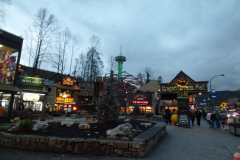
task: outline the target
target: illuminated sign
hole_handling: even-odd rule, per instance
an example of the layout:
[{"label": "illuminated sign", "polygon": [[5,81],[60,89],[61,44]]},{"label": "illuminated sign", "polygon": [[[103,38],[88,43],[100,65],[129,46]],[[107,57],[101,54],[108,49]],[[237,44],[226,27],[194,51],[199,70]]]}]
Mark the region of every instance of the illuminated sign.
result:
[{"label": "illuminated sign", "polygon": [[73,80],[70,76],[66,76],[68,77],[63,78],[63,83],[61,84],[66,85],[73,85],[75,81],[76,80]]},{"label": "illuminated sign", "polygon": [[148,101],[133,101],[133,104],[148,104]]},{"label": "illuminated sign", "polygon": [[40,95],[36,94],[30,94],[26,93],[24,94],[23,95],[23,100],[26,101],[38,101],[40,99]]},{"label": "illuminated sign", "polygon": [[44,79],[42,78],[33,77],[23,76],[18,76],[20,77],[19,82],[20,85],[34,86],[38,87],[42,87],[44,83]]},{"label": "illuminated sign", "polygon": [[73,110],[77,110],[77,107],[73,107]]},{"label": "illuminated sign", "polygon": [[171,92],[186,91],[206,91],[206,84],[195,84],[197,85],[187,86],[161,86],[161,91],[164,92]]},{"label": "illuminated sign", "polygon": [[56,100],[60,102],[73,102],[74,98],[67,98],[61,97],[57,97]]}]

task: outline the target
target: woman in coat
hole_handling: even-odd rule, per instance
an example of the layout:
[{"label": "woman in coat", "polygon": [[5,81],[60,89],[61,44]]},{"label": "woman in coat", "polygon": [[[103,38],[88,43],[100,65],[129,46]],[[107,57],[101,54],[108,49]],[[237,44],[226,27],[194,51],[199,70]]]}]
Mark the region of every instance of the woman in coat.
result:
[{"label": "woman in coat", "polygon": [[194,126],[195,114],[194,110],[193,112],[192,110],[190,116],[192,122],[192,126]]}]

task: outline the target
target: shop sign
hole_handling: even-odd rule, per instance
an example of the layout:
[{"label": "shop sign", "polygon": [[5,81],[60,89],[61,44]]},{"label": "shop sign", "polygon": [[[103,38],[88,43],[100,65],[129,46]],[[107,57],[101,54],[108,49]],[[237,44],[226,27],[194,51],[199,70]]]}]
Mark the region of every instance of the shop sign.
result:
[{"label": "shop sign", "polygon": [[147,98],[147,97],[141,94],[137,94],[137,95],[133,97],[133,99],[138,100],[146,100]]},{"label": "shop sign", "polygon": [[161,91],[164,92],[172,92],[187,91],[206,91],[206,84],[194,84],[196,85],[186,86],[176,86],[178,85],[170,86],[161,86]]},{"label": "shop sign", "polygon": [[38,94],[25,94],[27,93],[23,94],[23,100],[26,101],[39,101],[40,97]]},{"label": "shop sign", "polygon": [[73,80],[70,76],[66,76],[68,77],[63,78],[63,80],[62,84],[65,85],[73,85],[75,81],[76,80]]},{"label": "shop sign", "polygon": [[55,99],[59,102],[73,102],[74,98],[66,98],[62,97],[58,97]]},{"label": "shop sign", "polygon": [[215,89],[212,89],[212,98],[216,98],[216,93]]},{"label": "shop sign", "polygon": [[22,85],[32,86],[43,87],[44,79],[42,78],[31,77],[25,76],[20,76],[19,84]]},{"label": "shop sign", "polygon": [[133,101],[133,104],[138,104],[147,105],[148,103],[148,101]]}]

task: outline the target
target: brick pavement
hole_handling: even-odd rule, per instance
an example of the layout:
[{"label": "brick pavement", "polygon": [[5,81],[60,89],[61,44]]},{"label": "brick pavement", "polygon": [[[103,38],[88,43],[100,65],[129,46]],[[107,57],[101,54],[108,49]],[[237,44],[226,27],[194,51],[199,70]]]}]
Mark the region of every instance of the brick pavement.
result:
[{"label": "brick pavement", "polygon": [[[215,130],[210,129],[206,122],[207,121],[201,121],[201,127],[181,128],[176,126],[170,125],[167,126],[167,133],[164,137],[144,158],[138,158],[141,160],[154,160],[158,159],[163,160],[210,160],[215,159],[226,160],[233,160],[233,154],[238,150],[237,148],[240,144],[239,138],[231,134],[227,131],[223,131],[219,129]],[[33,151],[19,150],[2,148],[0,147],[1,160],[10,159],[14,159],[28,160],[32,159],[37,160],[45,159],[56,160],[70,160],[81,159],[85,160],[89,159],[93,160],[97,159],[112,160],[120,160],[124,159],[133,160],[137,158],[112,157],[106,156],[78,155],[72,154],[64,154],[43,152]]]}]

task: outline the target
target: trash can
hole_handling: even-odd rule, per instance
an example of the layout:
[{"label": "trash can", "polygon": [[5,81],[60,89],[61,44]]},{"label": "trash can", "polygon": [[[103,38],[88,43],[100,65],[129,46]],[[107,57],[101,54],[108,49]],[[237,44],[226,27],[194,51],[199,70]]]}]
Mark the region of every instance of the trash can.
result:
[{"label": "trash can", "polygon": [[239,120],[239,115],[236,115],[235,118],[235,123],[240,123]]},{"label": "trash can", "polygon": [[229,123],[234,123],[234,118],[233,117],[229,117],[229,119],[228,117]]}]

